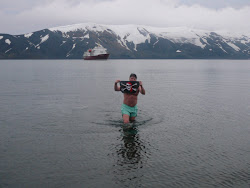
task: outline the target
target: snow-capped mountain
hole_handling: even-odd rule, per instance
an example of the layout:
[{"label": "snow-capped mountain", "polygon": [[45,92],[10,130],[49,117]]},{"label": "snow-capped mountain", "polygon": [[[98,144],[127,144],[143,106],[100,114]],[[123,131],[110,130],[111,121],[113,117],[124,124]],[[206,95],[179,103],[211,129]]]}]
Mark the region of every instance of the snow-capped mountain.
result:
[{"label": "snow-capped mountain", "polygon": [[90,23],[86,23],[52,28],[21,35],[16,35],[0,34],[0,59],[12,58],[59,59],[81,59],[85,51],[90,48],[100,45],[108,49],[111,58],[199,58],[207,58],[250,59],[250,33],[233,33],[218,31],[209,31],[186,28],[187,27],[165,28],[137,25],[105,25]]}]

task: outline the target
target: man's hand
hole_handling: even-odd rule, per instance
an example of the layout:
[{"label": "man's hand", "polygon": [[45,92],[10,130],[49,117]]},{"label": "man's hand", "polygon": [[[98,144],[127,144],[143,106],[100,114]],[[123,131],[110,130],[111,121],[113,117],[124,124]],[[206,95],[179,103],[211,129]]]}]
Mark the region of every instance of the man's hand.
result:
[{"label": "man's hand", "polygon": [[140,86],[142,86],[142,81],[139,81]]},{"label": "man's hand", "polygon": [[116,80],[115,83],[116,84],[120,82],[120,80]]}]

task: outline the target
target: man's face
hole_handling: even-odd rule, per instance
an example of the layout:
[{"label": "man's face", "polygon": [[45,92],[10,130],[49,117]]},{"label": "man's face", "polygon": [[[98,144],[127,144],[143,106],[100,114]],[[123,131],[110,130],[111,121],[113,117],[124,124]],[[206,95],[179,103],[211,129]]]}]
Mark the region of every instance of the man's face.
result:
[{"label": "man's face", "polygon": [[133,76],[132,75],[129,79],[129,81],[136,81],[137,79]]}]

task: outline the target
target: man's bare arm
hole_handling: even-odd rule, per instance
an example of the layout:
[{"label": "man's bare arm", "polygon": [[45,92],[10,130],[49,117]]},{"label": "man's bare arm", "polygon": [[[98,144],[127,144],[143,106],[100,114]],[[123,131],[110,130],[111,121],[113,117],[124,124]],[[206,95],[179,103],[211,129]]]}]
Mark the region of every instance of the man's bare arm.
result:
[{"label": "man's bare arm", "polygon": [[120,91],[120,86],[119,86],[116,84],[120,82],[120,80],[116,80],[115,84],[114,85],[114,90],[116,91]]},{"label": "man's bare arm", "polygon": [[140,84],[139,89],[140,93],[144,95],[146,94],[144,93],[146,93],[141,81],[139,81]]}]

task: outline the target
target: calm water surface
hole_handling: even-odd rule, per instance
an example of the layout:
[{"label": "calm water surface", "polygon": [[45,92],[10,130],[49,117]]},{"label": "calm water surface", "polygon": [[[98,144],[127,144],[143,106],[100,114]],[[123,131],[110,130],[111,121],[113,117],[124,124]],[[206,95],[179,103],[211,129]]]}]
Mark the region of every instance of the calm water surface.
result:
[{"label": "calm water surface", "polygon": [[[249,187],[250,177],[250,61],[210,60],[121,60],[95,61],[69,60],[21,60],[9,61],[1,60],[0,65],[0,187],[123,187]],[[120,108],[123,98],[122,93],[113,91],[114,81],[118,79],[127,80],[131,72],[137,73],[138,79],[142,81],[146,91],[146,96],[139,95],[138,106],[139,110],[137,120],[134,124],[134,128],[128,131],[123,131]]]}]

